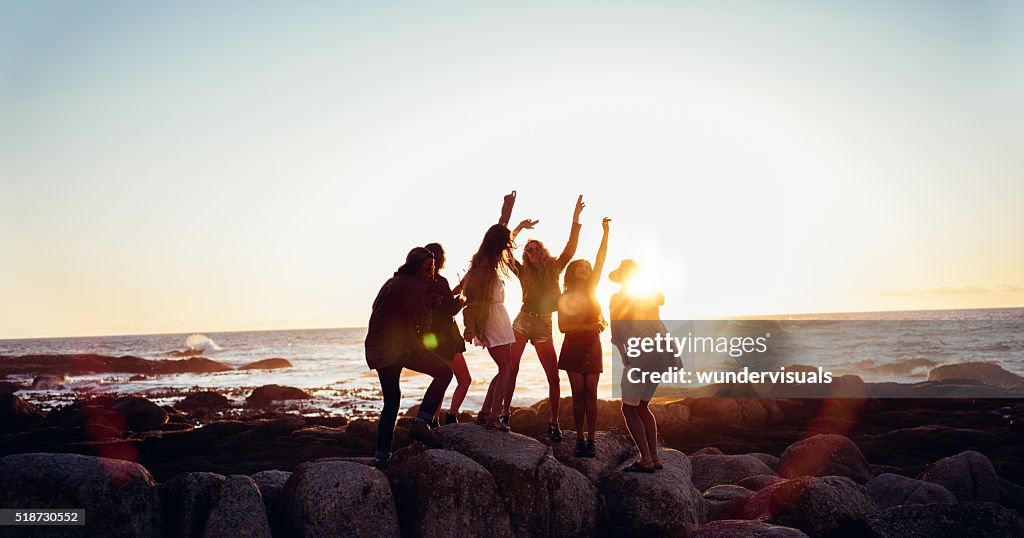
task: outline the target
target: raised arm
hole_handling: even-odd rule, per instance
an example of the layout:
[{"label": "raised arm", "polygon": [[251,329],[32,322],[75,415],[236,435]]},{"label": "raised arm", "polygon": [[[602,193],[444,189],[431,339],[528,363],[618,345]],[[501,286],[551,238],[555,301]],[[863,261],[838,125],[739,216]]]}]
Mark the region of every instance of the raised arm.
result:
[{"label": "raised arm", "polygon": [[606,258],[608,241],[610,218],[604,217],[602,221],[603,234],[590,278],[589,285],[590,289],[594,289],[600,280]]},{"label": "raised arm", "polygon": [[581,226],[579,222],[580,215],[585,205],[582,199],[582,195],[580,195],[575,205],[571,227],[568,241],[557,260],[560,268],[564,269],[575,254],[578,244]]},{"label": "raised arm", "polygon": [[498,224],[507,227],[510,221],[512,212],[516,198],[516,191],[514,190],[504,196],[501,213]]}]

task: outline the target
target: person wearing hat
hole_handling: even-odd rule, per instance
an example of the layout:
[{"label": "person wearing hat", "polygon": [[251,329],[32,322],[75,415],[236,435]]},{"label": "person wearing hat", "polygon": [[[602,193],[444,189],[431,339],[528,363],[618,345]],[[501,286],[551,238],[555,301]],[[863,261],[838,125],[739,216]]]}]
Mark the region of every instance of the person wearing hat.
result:
[{"label": "person wearing hat", "polygon": [[664,295],[658,291],[640,289],[634,284],[642,280],[642,267],[632,259],[624,259],[618,268],[609,274],[609,280],[622,285],[622,289],[613,295],[610,302],[611,328],[611,341],[618,350],[624,366],[620,384],[622,392],[622,411],[626,424],[640,455],[640,460],[625,468],[626,472],[641,472],[650,473],[662,468],[657,452],[657,422],[648,407],[659,384],[650,381],[631,382],[628,375],[631,369],[638,369],[644,372],[663,371],[677,359],[670,354],[646,353],[636,358],[628,358],[623,345],[629,338],[638,337],[645,338],[665,334],[666,330],[659,313],[659,308],[664,302]]},{"label": "person wearing hat", "polygon": [[379,468],[386,467],[390,458],[394,430],[401,398],[400,379],[403,368],[429,375],[433,378],[424,395],[419,411],[409,432],[410,437],[434,448],[441,446],[429,426],[452,378],[452,371],[442,358],[425,347],[422,335],[429,325],[430,316],[427,303],[427,290],[434,272],[434,257],[430,251],[419,246],[409,251],[405,262],[381,288],[373,304],[364,346],[367,366],[378,373],[384,402],[378,424],[375,463]]}]

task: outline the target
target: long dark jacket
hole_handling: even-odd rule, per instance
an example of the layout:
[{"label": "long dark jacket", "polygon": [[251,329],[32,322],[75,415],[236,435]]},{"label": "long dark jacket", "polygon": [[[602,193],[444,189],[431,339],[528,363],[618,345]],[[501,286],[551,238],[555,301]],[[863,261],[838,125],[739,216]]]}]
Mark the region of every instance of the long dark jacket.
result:
[{"label": "long dark jacket", "polygon": [[392,365],[402,356],[423,349],[421,334],[429,326],[430,316],[426,301],[426,295],[429,282],[416,277],[397,274],[382,286],[373,304],[365,344],[365,354],[367,363],[370,369],[376,369]]}]

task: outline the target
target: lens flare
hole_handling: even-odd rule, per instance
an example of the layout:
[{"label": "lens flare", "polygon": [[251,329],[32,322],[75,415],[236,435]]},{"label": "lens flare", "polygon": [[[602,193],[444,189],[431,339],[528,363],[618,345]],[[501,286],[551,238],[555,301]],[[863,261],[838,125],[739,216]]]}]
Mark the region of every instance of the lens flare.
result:
[{"label": "lens flare", "polygon": [[422,340],[424,347],[428,350],[433,350],[437,348],[438,344],[438,340],[437,336],[433,333],[427,333],[423,334]]},{"label": "lens flare", "polygon": [[658,290],[656,282],[648,272],[644,271],[638,271],[628,277],[624,285],[624,289],[627,294],[634,297],[650,297],[656,294]]}]

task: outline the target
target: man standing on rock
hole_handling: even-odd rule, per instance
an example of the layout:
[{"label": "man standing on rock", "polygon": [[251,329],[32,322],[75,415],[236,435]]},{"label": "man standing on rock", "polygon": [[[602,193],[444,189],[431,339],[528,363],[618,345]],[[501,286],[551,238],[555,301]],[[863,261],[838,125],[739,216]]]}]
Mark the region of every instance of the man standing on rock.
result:
[{"label": "man standing on rock", "polygon": [[425,348],[421,334],[429,325],[429,312],[427,304],[428,283],[434,272],[434,255],[425,248],[418,247],[410,250],[405,262],[381,288],[374,302],[365,341],[365,356],[369,368],[378,371],[384,403],[378,424],[375,464],[378,468],[386,467],[390,457],[394,430],[401,398],[400,377],[404,367],[433,377],[424,396],[417,415],[409,433],[410,437],[434,448],[441,446],[429,426],[452,378],[452,371],[441,357]]}]

